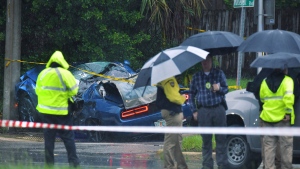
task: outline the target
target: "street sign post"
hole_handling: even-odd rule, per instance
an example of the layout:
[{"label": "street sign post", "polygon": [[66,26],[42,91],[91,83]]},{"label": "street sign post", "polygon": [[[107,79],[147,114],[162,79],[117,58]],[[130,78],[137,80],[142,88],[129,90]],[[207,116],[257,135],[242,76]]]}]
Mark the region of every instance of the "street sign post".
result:
[{"label": "street sign post", "polygon": [[234,8],[251,7],[254,7],[254,0],[234,0]]},{"label": "street sign post", "polygon": [[[234,8],[242,8],[241,12],[240,29],[240,36],[243,37],[244,37],[244,33],[245,15],[245,8],[243,7],[254,7],[254,0],[234,0]],[[243,59],[244,59],[244,53],[240,52],[238,52],[238,60],[237,77],[236,86],[239,87],[240,87],[241,72]]]}]

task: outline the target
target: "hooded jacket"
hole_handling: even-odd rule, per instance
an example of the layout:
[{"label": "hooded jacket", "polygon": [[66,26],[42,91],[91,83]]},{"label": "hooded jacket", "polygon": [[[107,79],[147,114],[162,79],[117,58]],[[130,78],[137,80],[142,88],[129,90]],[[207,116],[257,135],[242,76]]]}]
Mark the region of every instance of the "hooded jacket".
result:
[{"label": "hooded jacket", "polygon": [[38,76],[36,84],[36,88],[35,90],[38,97],[38,104],[36,108],[39,112],[44,114],[59,115],[68,115],[68,100],[73,96],[77,94],[78,90],[78,86],[76,82],[75,78],[69,70],[68,71],[69,65],[64,58],[60,51],[56,51],[51,57],[47,63],[45,68]]},{"label": "hooded jacket", "polygon": [[291,124],[294,124],[295,117],[294,112],[293,103],[294,105],[294,100],[295,98],[293,93],[294,87],[294,83],[292,79],[288,76],[285,75],[281,72],[277,72],[275,71],[265,79],[263,81],[260,88],[260,97],[261,101],[263,104],[263,109],[260,116],[261,119],[267,122],[278,122],[284,119],[285,115],[288,114],[291,116]]}]

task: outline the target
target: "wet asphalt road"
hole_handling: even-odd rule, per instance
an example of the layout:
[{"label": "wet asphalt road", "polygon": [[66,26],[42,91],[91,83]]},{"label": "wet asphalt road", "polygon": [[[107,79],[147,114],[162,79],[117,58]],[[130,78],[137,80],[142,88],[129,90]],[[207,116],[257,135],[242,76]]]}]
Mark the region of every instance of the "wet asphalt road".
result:
[{"label": "wet asphalt road", "polygon": [[[78,155],[81,161],[81,168],[88,169],[88,168],[127,169],[131,168],[142,169],[158,169],[163,168],[162,154],[163,142],[158,142],[114,143],[98,143],[76,142],[76,144]],[[15,164],[20,163],[26,165],[44,166],[44,144],[42,140],[36,140],[34,141],[22,138],[13,138],[5,137],[0,135],[0,164]],[[55,166],[68,166],[66,151],[63,142],[57,141],[55,144]],[[200,168],[200,153],[190,153],[187,157],[187,161],[190,169],[196,168]]]},{"label": "wet asphalt road", "polygon": [[[108,169],[158,169],[163,168],[162,152],[163,142],[157,142],[113,143],[91,143],[76,141],[76,144],[78,155],[81,161],[81,169],[99,168]],[[0,164],[18,164],[16,163],[32,166],[44,166],[44,145],[42,140],[35,139],[34,140],[22,137],[20,138],[11,138],[0,134]],[[55,166],[68,166],[66,151],[62,142],[58,140],[55,144]],[[190,169],[197,169],[201,168],[201,153],[185,152],[186,160]],[[294,165],[294,169],[300,169],[299,165]],[[262,169],[262,167],[258,168]]]}]

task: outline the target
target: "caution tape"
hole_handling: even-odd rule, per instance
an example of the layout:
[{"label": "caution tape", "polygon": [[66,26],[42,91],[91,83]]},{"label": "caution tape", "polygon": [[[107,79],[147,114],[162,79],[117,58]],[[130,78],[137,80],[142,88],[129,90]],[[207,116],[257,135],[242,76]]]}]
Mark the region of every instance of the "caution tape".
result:
[{"label": "caution tape", "polygon": [[74,126],[54,124],[43,123],[33,122],[20,121],[10,120],[0,120],[1,127],[27,128],[34,128],[55,129],[70,130],[93,131],[98,131],[119,132],[123,132],[146,133],[171,133],[194,134],[216,134],[239,135],[274,135],[280,136],[278,135],[293,136],[300,136],[300,127],[280,127],[276,128],[264,127],[251,127],[247,128],[241,127],[165,127],[143,126]]},{"label": "caution tape", "polygon": [[18,60],[14,60],[5,58],[5,62],[6,60],[7,62],[5,65],[7,68],[11,62],[18,62],[23,63],[36,64],[45,64],[47,63],[39,62],[33,62]]},{"label": "caution tape", "polygon": [[[70,65],[70,67],[72,67],[76,69],[84,72],[90,74],[101,77],[112,80],[117,81],[125,82],[133,84],[135,83],[135,81],[130,79],[123,78],[119,78],[111,76],[107,76],[107,75],[100,74],[86,70],[78,68],[74,66]],[[5,62],[6,60],[7,62],[5,66],[7,67],[11,62],[19,62],[33,64],[45,64],[47,63],[39,62],[33,62],[18,60],[13,60],[5,58]],[[242,87],[240,86],[228,86],[229,89],[242,89]],[[187,90],[190,88],[181,88],[181,90]]]},{"label": "caution tape", "polygon": [[195,30],[199,32],[205,32],[205,30],[194,28],[190,27],[187,27],[187,29],[191,30]]},{"label": "caution tape", "polygon": [[228,86],[228,89],[242,89],[242,87],[240,86],[234,85],[232,86]]},{"label": "caution tape", "polygon": [[[100,74],[93,72],[78,68],[74,66],[70,65],[70,67],[72,67],[78,70],[80,70],[86,73],[101,77],[112,80],[117,81],[125,82],[129,83],[134,84],[134,80],[127,79],[123,78],[119,78],[111,76],[107,76],[107,75]],[[10,63],[13,62],[29,63],[30,64],[40,64],[42,65],[47,63],[39,62],[33,62],[18,60],[14,60],[5,58],[5,62],[6,60],[7,62],[5,65],[6,67],[9,66]]]}]

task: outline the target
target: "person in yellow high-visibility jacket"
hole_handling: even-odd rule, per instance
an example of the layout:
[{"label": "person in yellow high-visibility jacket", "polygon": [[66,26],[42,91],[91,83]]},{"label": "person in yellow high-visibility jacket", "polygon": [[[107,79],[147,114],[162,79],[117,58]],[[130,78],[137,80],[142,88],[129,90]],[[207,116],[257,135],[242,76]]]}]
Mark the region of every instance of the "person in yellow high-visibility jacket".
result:
[{"label": "person in yellow high-visibility jacket", "polygon": [[[53,53],[50,59],[46,64],[46,68],[39,73],[36,84],[36,88],[35,90],[38,97],[38,104],[36,108],[40,113],[42,121],[45,123],[54,124],[69,125],[73,125],[72,118],[71,106],[69,104],[71,97],[77,94],[78,90],[78,86],[76,82],[75,78],[69,70],[68,72],[69,65],[64,58],[60,50]],[[45,128],[44,131],[45,155],[45,162],[48,167],[54,165],[54,145],[57,132],[63,141],[66,148],[68,157],[68,161],[71,167],[75,167],[79,166],[79,160],[76,153],[76,148],[74,138],[74,132],[71,130],[59,130]]]},{"label": "person in yellow high-visibility jacket", "polygon": [[[275,69],[267,78],[262,81],[259,94],[262,105],[262,111],[260,115],[262,122],[262,127],[288,127],[294,124],[295,117],[294,112],[294,101],[295,97],[293,91],[294,93],[294,82],[292,78],[286,75],[287,73],[287,67],[283,70],[279,69]],[[281,169],[292,169],[293,137],[291,136],[280,136],[264,135],[262,141],[263,139],[262,145],[264,153],[264,163],[265,169],[275,169],[275,162],[276,148],[279,144],[280,148],[281,162]]]},{"label": "person in yellow high-visibility jacket", "polygon": [[[185,96],[181,95],[179,92],[179,86],[177,81],[175,77],[170,78],[166,79],[157,84],[158,89],[156,103],[157,101],[157,106],[161,111],[162,118],[166,121],[166,126],[173,126],[182,127],[183,113],[181,107],[186,100]],[[187,169],[188,167],[182,152],[181,146],[182,138],[182,134],[175,134],[165,133],[163,150],[164,156],[164,168],[169,169]]]}]

